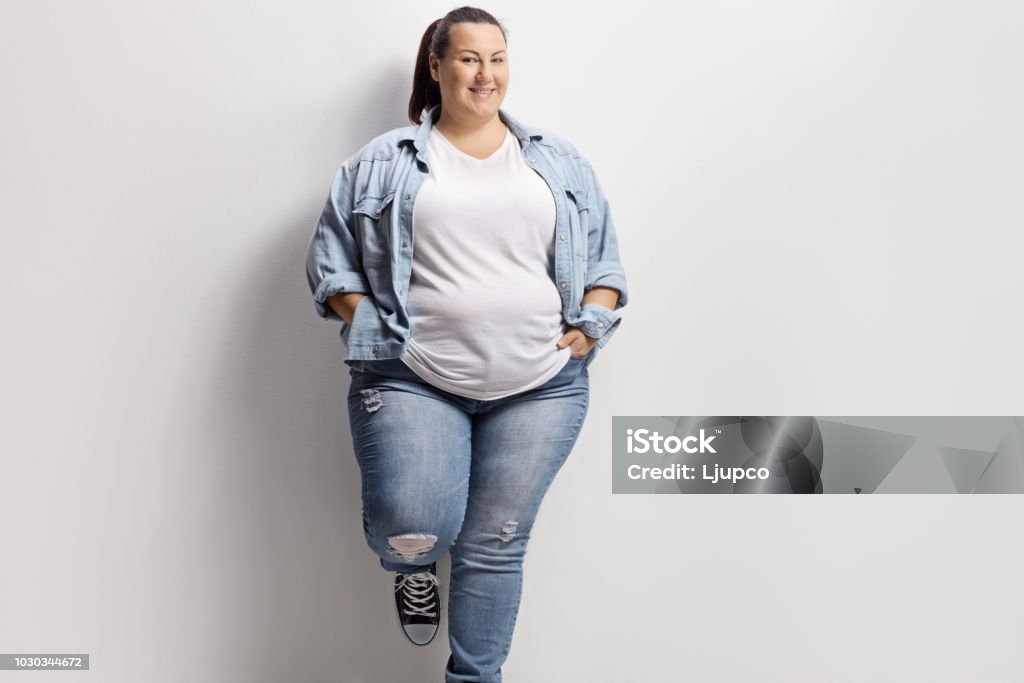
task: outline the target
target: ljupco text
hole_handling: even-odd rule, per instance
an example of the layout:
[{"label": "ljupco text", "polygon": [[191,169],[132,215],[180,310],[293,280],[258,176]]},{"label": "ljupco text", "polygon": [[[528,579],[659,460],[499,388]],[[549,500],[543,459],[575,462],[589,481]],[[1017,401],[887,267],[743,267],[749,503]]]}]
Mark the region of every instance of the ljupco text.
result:
[{"label": "ljupco text", "polygon": [[[697,479],[696,466],[677,464],[664,467],[652,467],[633,464],[627,468],[627,476],[632,480],[659,479],[691,480]],[[717,464],[712,464],[709,472],[709,465],[705,464],[701,466],[701,479],[715,483],[722,481],[729,481],[734,484],[741,480],[768,479],[770,475],[768,468],[764,467],[755,468],[729,467],[723,467]]]}]

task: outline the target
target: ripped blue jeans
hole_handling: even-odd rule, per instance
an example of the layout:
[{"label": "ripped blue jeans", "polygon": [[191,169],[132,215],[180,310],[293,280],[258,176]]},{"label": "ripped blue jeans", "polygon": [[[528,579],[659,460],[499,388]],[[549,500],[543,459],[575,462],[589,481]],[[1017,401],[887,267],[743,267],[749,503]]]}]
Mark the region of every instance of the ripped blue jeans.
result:
[{"label": "ripped blue jeans", "polygon": [[544,384],[512,396],[491,400],[475,400],[449,393],[425,382],[399,359],[369,361],[365,370],[352,369],[348,406],[353,443],[362,478],[363,524],[366,540],[386,570],[407,573],[419,571],[451,552],[451,577],[448,595],[448,627],[451,652],[445,671],[445,683],[498,683],[510,646],[520,602],[526,546],[543,497],[577,440],[589,406],[588,357],[571,357],[560,372]]}]

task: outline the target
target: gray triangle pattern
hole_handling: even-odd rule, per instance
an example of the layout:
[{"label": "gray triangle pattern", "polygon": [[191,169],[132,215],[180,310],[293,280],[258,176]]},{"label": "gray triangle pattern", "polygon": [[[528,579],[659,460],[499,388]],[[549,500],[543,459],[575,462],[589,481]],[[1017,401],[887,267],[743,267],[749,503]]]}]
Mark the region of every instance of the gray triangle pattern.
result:
[{"label": "gray triangle pattern", "polygon": [[984,471],[989,468],[996,454],[992,452],[942,447],[940,449],[947,470],[955,486],[958,493],[970,493],[979,481]]}]

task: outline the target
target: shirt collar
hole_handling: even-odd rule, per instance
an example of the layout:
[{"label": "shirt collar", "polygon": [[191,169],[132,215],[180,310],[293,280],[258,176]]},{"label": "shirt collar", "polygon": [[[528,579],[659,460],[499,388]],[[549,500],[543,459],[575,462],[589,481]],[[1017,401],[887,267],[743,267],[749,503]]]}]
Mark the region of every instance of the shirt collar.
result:
[{"label": "shirt collar", "polygon": [[[433,106],[427,115],[423,117],[421,122],[415,132],[402,138],[404,140],[412,140],[417,151],[416,158],[425,162],[425,153],[428,137],[435,123],[440,116],[441,104]],[[531,139],[541,140],[543,136],[539,130],[524,124],[504,110],[499,108],[499,116],[520,142],[520,146],[525,149]]]}]

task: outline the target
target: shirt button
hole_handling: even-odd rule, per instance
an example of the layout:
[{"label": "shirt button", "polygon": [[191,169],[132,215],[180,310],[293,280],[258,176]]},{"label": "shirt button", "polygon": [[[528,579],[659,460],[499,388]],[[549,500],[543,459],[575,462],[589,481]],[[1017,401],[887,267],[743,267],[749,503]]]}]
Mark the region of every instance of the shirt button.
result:
[{"label": "shirt button", "polygon": [[403,241],[402,243],[402,247],[408,247],[408,245],[407,241]]},{"label": "shirt button", "polygon": [[597,327],[599,328],[603,328],[604,326],[604,324],[602,323],[597,323]]},{"label": "shirt button", "polygon": [[411,194],[406,194],[404,198],[406,200],[412,199],[411,198]]},{"label": "shirt button", "polygon": [[567,234],[564,233],[560,234],[560,239],[563,241],[567,240],[566,239],[566,235]]},{"label": "shirt button", "polygon": [[563,289],[567,287],[567,283],[565,282],[561,282],[560,285]]},{"label": "shirt button", "polygon": [[536,160],[534,159],[530,159],[530,163],[532,164],[536,164]]}]

